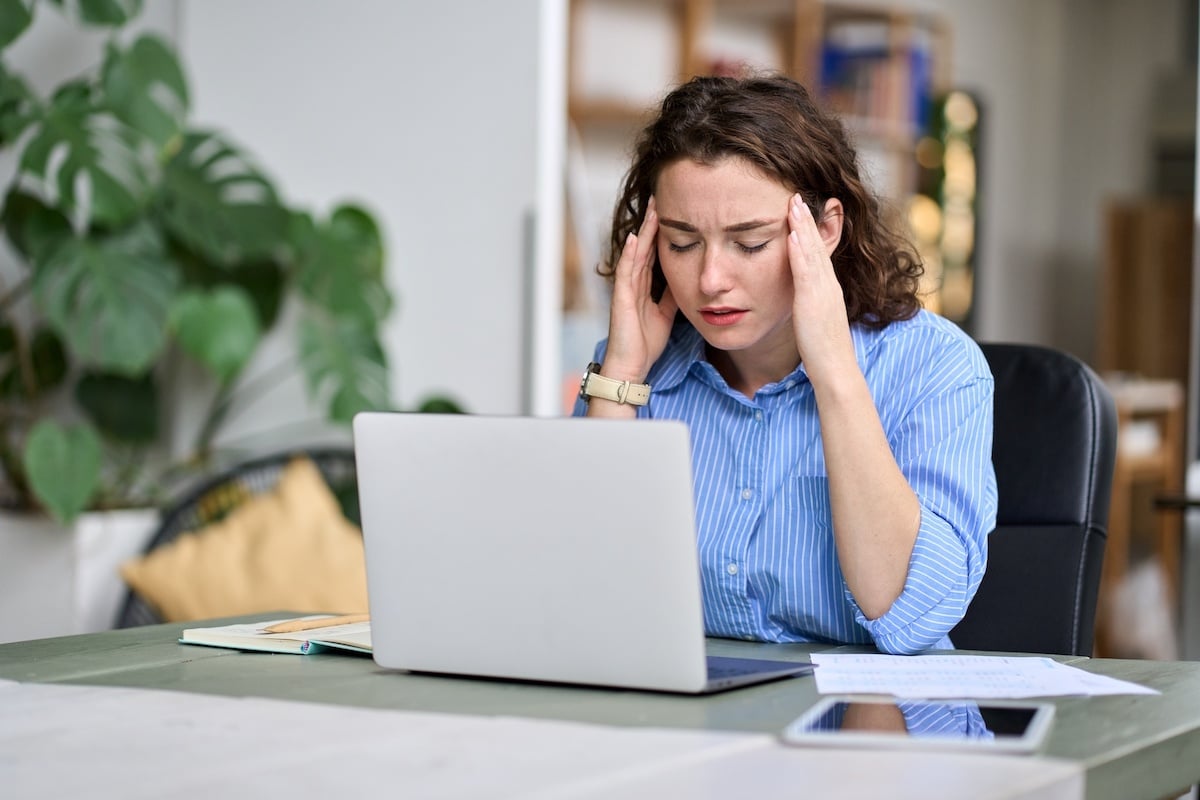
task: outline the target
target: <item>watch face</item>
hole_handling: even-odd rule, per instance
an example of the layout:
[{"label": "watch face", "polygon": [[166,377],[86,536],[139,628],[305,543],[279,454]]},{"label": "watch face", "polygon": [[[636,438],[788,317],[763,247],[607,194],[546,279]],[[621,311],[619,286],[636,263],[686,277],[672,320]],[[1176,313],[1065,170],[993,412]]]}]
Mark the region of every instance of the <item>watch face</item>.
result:
[{"label": "watch face", "polygon": [[586,400],[591,396],[587,392],[588,383],[592,375],[598,373],[599,365],[595,362],[590,362],[585,369],[583,376],[580,382],[579,397]]}]

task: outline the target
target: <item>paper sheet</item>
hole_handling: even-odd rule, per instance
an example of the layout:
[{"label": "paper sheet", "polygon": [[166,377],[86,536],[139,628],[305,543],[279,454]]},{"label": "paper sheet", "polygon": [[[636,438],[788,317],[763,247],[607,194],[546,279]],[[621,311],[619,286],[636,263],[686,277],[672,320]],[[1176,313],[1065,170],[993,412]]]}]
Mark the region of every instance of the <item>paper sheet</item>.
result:
[{"label": "paper sheet", "polygon": [[897,697],[938,699],[949,698],[974,699],[1022,698],[1073,695],[1160,694],[1155,690],[1133,683],[1090,673],[1045,657],[953,655],[901,656],[876,654],[815,653],[811,657],[820,694],[885,694]]}]

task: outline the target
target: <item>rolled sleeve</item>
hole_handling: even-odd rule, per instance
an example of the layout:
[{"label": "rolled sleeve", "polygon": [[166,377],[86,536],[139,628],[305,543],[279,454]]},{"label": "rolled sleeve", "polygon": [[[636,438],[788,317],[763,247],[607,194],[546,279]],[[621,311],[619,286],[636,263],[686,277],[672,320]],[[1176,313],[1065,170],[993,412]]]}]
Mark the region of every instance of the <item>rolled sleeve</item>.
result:
[{"label": "rolled sleeve", "polygon": [[891,442],[899,464],[921,504],[921,521],[903,590],[886,613],[875,620],[868,620],[856,603],[853,607],[856,618],[882,652],[904,654],[944,645],[951,629],[961,620],[982,579],[986,564],[986,538],[995,525],[996,503],[995,477],[991,462],[993,385],[990,376],[977,377],[928,399],[900,425]]},{"label": "rolled sleeve", "polygon": [[847,588],[848,601],[853,603],[857,622],[868,632],[880,651],[895,654],[908,654],[931,648],[940,643],[950,630],[961,618],[982,573],[975,577],[971,562],[954,529],[949,523],[933,514],[923,511],[921,525],[910,561],[908,574],[903,591],[884,615],[874,620],[868,619],[858,606]]}]

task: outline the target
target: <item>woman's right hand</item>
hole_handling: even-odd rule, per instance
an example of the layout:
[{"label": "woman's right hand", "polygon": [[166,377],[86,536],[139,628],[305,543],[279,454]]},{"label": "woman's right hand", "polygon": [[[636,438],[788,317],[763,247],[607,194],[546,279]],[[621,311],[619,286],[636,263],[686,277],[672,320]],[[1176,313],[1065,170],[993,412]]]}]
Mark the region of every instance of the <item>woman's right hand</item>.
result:
[{"label": "woman's right hand", "polygon": [[657,244],[658,220],[655,201],[651,196],[638,234],[630,233],[625,242],[615,270],[607,349],[600,373],[607,377],[641,383],[665,349],[678,307],[668,286],[657,304],[651,298],[652,273]]}]

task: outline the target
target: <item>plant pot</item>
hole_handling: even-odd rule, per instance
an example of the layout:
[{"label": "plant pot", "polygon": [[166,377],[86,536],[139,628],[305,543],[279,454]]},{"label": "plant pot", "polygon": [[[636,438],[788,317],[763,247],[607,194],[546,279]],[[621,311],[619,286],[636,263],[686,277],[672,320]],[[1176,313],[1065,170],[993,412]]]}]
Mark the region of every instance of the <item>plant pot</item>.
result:
[{"label": "plant pot", "polygon": [[118,572],[120,563],[139,554],[157,525],[159,513],[155,508],[130,510],[84,513],[67,528],[42,515],[0,512],[0,642],[14,641],[107,630],[113,626],[126,590]]}]

